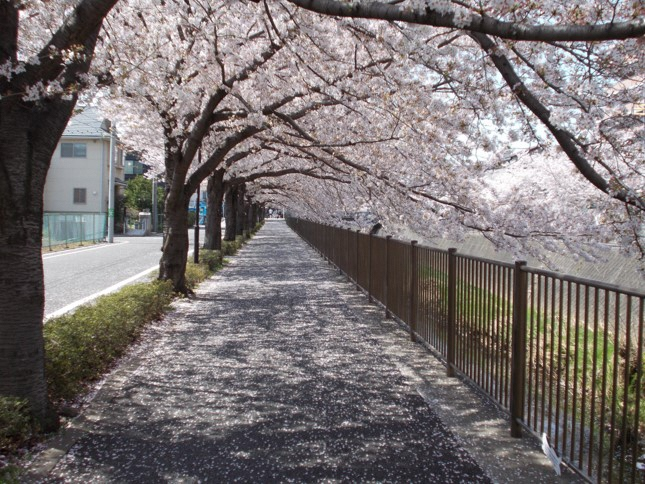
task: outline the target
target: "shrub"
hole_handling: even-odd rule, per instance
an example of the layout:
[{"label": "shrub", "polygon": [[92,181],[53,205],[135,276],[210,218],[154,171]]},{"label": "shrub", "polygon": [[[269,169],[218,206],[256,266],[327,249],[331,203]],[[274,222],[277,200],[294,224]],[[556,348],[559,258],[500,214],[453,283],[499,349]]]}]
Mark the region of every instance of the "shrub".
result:
[{"label": "shrub", "polygon": [[224,256],[235,255],[242,246],[244,242],[243,236],[237,236],[234,241],[222,241],[222,253]]},{"label": "shrub", "polygon": [[9,464],[4,467],[0,467],[0,483],[7,484],[19,484],[20,482],[19,476],[20,478],[21,469],[15,465]]},{"label": "shrub", "polygon": [[13,397],[8,397],[0,396],[0,453],[8,453],[12,452],[28,443],[38,431],[37,425],[30,415],[28,403],[25,400]]},{"label": "shrub", "polygon": [[161,317],[172,299],[173,294],[170,282],[155,281],[125,287],[119,292],[101,297],[92,305],[79,307],[74,313],[50,320],[44,327],[46,373],[50,398],[54,402],[73,398],[84,388],[87,383],[98,379],[128,347],[138,337],[145,324]]},{"label": "shrub", "polygon": [[192,290],[201,282],[208,278],[223,266],[223,251],[202,249],[200,252],[200,261],[198,265],[191,262],[187,262],[186,272],[185,274],[187,287]]},{"label": "shrub", "polygon": [[217,250],[209,250],[203,249],[200,253],[200,262],[208,267],[211,272],[214,272],[221,268],[223,263],[223,256],[221,251]]},{"label": "shrub", "polygon": [[228,241],[223,240],[221,245],[222,249],[222,255],[225,256],[233,255],[234,251],[234,242]]},{"label": "shrub", "polygon": [[195,264],[192,262],[188,262],[186,266],[185,277],[186,281],[186,285],[189,289],[193,289],[201,282],[208,278],[212,273],[209,269],[208,265],[200,263],[201,264]]}]

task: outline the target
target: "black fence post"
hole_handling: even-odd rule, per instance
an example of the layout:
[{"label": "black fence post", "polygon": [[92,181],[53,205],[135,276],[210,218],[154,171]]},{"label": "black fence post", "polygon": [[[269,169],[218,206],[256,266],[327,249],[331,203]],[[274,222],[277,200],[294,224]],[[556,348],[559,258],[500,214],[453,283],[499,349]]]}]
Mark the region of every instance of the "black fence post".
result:
[{"label": "black fence post", "polygon": [[416,337],[417,301],[418,284],[417,255],[417,240],[411,240],[410,273],[410,287],[409,310],[409,320],[410,338],[412,342],[416,341]]},{"label": "black fence post", "polygon": [[356,229],[355,244],[355,275],[356,291],[360,290],[359,279],[359,247],[360,229]]},{"label": "black fence post", "polygon": [[448,309],[447,314],[447,349],[446,353],[447,365],[447,376],[451,377],[455,377],[455,356],[456,334],[456,256],[457,248],[448,248]]},{"label": "black fence post", "polygon": [[322,259],[326,258],[326,225],[320,225],[320,227],[318,231],[319,244],[319,251]]},{"label": "black fence post", "polygon": [[341,227],[339,227],[337,233],[338,233],[337,242],[337,256],[336,263],[339,271],[339,275],[343,274],[342,273],[342,268],[341,270],[342,262],[341,264],[342,256],[341,258],[342,246],[341,239],[344,238],[344,229]]},{"label": "black fence post", "polygon": [[330,252],[330,264],[334,264],[336,260],[336,248],[338,236],[335,226],[331,226],[330,229],[330,236],[329,240]]},{"label": "black fence post", "polygon": [[373,235],[370,231],[368,238],[368,267],[367,284],[368,298],[368,302],[372,303],[372,247]]},{"label": "black fence post", "polygon": [[352,231],[349,227],[346,231],[346,236],[345,240],[346,244],[345,270],[348,283],[351,282],[351,254],[352,252],[351,247]]},{"label": "black fence post", "polygon": [[384,301],[383,301],[385,308],[385,318],[389,319],[391,315],[389,310],[388,303],[388,299],[389,297],[388,292],[389,276],[389,272],[390,242],[392,238],[391,234],[386,236],[385,255],[385,261],[384,292]]},{"label": "black fence post", "polygon": [[526,359],[526,330],[527,308],[527,273],[523,270],[526,265],[526,261],[516,261],[514,270],[513,303],[512,348],[510,403],[511,417],[511,436],[517,438],[522,437],[522,427],[521,423],[524,417],[525,383]]},{"label": "black fence post", "polygon": [[328,226],[326,233],[326,243],[327,261],[329,265],[331,265],[334,251],[333,250],[334,230],[333,226]]},{"label": "black fence post", "polygon": [[324,226],[323,235],[323,244],[324,250],[323,248],[324,255],[324,257],[328,262],[331,254],[331,250],[329,242],[329,236],[330,226],[326,225]]}]

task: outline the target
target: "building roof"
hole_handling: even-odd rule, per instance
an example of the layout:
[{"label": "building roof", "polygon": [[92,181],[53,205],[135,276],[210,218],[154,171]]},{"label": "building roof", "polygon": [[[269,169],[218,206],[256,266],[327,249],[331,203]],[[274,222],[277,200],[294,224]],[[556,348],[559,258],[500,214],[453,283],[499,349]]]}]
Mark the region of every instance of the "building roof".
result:
[{"label": "building roof", "polygon": [[86,108],[81,112],[72,117],[67,126],[63,134],[64,137],[102,138],[109,134],[110,121],[101,116],[97,108],[91,106]]}]

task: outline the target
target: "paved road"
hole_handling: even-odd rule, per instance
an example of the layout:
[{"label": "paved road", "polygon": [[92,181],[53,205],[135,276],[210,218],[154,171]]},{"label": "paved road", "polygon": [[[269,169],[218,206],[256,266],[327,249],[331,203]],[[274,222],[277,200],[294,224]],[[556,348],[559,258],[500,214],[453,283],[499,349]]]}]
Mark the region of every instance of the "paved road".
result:
[{"label": "paved road", "polygon": [[[115,237],[113,244],[102,243],[97,245],[62,252],[44,253],[43,257],[45,280],[45,316],[50,317],[73,307],[77,304],[90,300],[96,295],[117,287],[123,284],[145,279],[158,267],[162,239],[161,235],[146,237]],[[194,230],[190,229],[189,237],[192,242]],[[203,227],[200,239],[203,241]]]},{"label": "paved road", "polygon": [[84,415],[81,436],[42,481],[47,482],[397,482],[475,483],[491,481],[452,435],[383,348],[372,323],[361,318],[348,299],[355,293],[282,222],[269,222],[228,267],[200,287],[194,300],[180,301],[176,311],[159,324],[143,349],[108,381]]}]

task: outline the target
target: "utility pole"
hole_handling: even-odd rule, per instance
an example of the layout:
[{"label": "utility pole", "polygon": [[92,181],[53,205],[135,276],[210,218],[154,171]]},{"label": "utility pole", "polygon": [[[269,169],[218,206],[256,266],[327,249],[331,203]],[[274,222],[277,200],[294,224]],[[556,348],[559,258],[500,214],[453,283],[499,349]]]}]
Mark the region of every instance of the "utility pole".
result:
[{"label": "utility pole", "polygon": [[[196,213],[195,221],[194,234],[194,262],[195,264],[199,263],[199,227],[200,205],[200,198],[201,184],[197,186],[196,199],[196,205],[195,209]],[[201,145],[198,152],[198,162],[201,166],[202,156]]]},{"label": "utility pole", "polygon": [[152,228],[153,233],[158,233],[158,213],[157,206],[158,202],[157,197],[157,176],[155,175],[152,181]]},{"label": "utility pole", "polygon": [[114,136],[115,130],[115,125],[111,123],[110,128],[110,153],[108,196],[108,243],[113,243],[114,239],[115,201],[114,185],[115,183],[115,140]]}]

